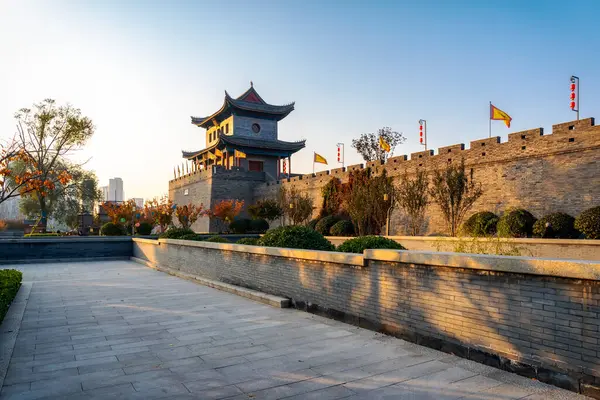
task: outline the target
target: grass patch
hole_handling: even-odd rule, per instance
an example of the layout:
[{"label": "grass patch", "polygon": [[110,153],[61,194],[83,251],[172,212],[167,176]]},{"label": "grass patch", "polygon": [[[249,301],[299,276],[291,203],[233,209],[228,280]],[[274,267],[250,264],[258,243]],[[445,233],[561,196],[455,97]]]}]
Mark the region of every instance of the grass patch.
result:
[{"label": "grass patch", "polygon": [[21,285],[22,277],[22,273],[19,271],[11,269],[0,270],[0,323],[2,322],[12,301],[16,295]]}]

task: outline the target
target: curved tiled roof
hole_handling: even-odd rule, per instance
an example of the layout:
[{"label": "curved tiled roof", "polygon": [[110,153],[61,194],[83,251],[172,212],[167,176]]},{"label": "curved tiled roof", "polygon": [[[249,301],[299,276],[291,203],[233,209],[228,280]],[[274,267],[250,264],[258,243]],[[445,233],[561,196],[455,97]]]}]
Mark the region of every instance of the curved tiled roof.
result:
[{"label": "curved tiled roof", "polygon": [[278,120],[282,119],[294,110],[295,102],[285,105],[275,105],[267,104],[258,94],[252,86],[251,88],[235,99],[225,91],[225,98],[222,106],[218,111],[207,117],[191,117],[192,124],[206,128],[212,124],[212,119],[217,118],[222,114],[227,112],[232,108],[241,110],[267,114],[274,117]]},{"label": "curved tiled roof", "polygon": [[303,140],[295,142],[289,142],[278,140],[267,140],[244,137],[223,135],[221,134],[218,141],[214,144],[204,149],[196,151],[182,151],[183,158],[190,159],[216,148],[223,144],[229,144],[233,146],[249,148],[273,150],[278,151],[284,151],[293,153],[298,151],[305,147],[306,140]]}]

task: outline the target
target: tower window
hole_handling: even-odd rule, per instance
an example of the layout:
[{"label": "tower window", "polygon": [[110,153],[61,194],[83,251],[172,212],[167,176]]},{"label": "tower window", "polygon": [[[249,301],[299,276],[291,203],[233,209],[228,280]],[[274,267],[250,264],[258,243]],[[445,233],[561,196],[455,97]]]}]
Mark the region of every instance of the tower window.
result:
[{"label": "tower window", "polygon": [[229,124],[227,124],[226,127],[226,132],[228,135],[229,131]]},{"label": "tower window", "polygon": [[261,129],[260,125],[256,123],[252,124],[252,131],[255,133],[259,133]]}]

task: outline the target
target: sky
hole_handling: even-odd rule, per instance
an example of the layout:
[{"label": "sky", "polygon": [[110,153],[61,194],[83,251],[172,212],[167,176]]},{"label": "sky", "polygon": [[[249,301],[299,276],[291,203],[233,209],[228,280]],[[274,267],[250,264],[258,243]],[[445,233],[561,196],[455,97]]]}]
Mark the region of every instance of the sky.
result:
[{"label": "sky", "polygon": [[347,1],[122,1],[0,0],[0,138],[9,138],[16,132],[14,112],[49,97],[76,107],[93,120],[97,130],[83,150],[74,155],[97,173],[101,187],[112,177],[122,177],[126,197],[152,198],[167,193],[174,166],[181,163],[181,150],[199,150],[205,146],[204,130],[190,124],[190,116],[208,116],[221,107],[225,89],[234,97],[244,92],[253,80],[255,88],[269,104],[296,102],[295,110],[279,124],[279,139],[291,141],[307,139],[307,147],[292,157],[293,173],[311,173],[313,150],[329,159],[329,166],[317,164],[316,171],[336,167],[336,142],[346,143],[346,165],[363,162],[350,145],[353,138],[388,125],[408,139],[394,151],[395,156],[423,150],[418,141],[418,119],[428,120],[428,145],[431,149],[488,137],[489,101],[513,117],[510,130],[500,121],[492,122],[492,133],[506,139],[508,133],[542,126],[549,135],[552,125],[577,118],[569,107],[569,77],[576,74],[581,80],[581,118],[600,116],[600,34],[597,24],[600,7],[599,1],[487,1],[481,0]]}]

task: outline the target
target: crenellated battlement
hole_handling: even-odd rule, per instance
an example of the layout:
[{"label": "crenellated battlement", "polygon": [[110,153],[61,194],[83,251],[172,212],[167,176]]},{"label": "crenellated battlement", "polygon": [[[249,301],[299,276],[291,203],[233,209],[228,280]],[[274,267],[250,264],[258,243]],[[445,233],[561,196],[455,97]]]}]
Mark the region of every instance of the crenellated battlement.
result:
[{"label": "crenellated battlement", "polygon": [[405,171],[423,167],[429,169],[436,169],[444,166],[449,162],[464,160],[467,167],[485,163],[506,162],[521,158],[546,156],[555,153],[581,150],[588,146],[600,146],[600,126],[595,126],[595,118],[589,118],[578,121],[571,121],[553,125],[551,135],[544,135],[544,129],[540,127],[508,134],[508,141],[503,142],[499,136],[471,141],[468,148],[462,143],[439,147],[435,153],[432,149],[409,154],[391,157],[384,163],[376,161],[328,170],[273,182],[266,182],[264,186],[277,186],[283,184],[302,182],[308,185],[321,183],[331,177],[337,177],[343,180],[347,178],[349,172],[366,168],[373,168],[384,167],[390,175],[397,175]]},{"label": "crenellated battlement", "polygon": [[[543,127],[509,133],[506,142],[497,136],[470,141],[468,148],[462,142],[410,154],[391,157],[384,163],[377,161],[351,165],[346,167],[293,176],[276,181],[268,181],[266,173],[247,171],[242,168],[226,169],[220,166],[213,166],[206,170],[194,171],[169,181],[169,195],[176,203],[197,202],[209,207],[220,199],[243,199],[246,204],[251,204],[259,199],[276,198],[280,187],[292,187],[312,197],[315,207],[313,217],[317,216],[322,200],[321,190],[333,176],[346,183],[351,172],[369,168],[378,173],[385,169],[389,176],[399,180],[405,174],[412,176],[416,170],[421,169],[429,173],[444,168],[450,163],[463,161],[483,190],[483,194],[470,212],[490,211],[500,214],[510,207],[524,207],[537,217],[557,211],[575,215],[590,207],[600,205],[600,175],[597,170],[600,157],[600,126],[596,126],[593,118],[553,125],[551,134],[545,134]],[[442,213],[434,203],[428,206],[426,226],[423,233],[440,233],[446,230]],[[395,234],[406,233],[401,210],[393,210],[391,230]],[[196,229],[205,230],[214,229],[213,225],[207,225]]]}]

